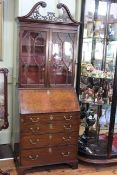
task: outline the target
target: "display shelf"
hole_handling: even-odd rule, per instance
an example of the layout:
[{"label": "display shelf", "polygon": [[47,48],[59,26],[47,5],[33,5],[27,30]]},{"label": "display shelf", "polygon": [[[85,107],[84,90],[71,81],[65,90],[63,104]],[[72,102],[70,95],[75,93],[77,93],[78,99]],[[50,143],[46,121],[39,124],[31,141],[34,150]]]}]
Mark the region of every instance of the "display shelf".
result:
[{"label": "display shelf", "polygon": [[[101,106],[107,104],[107,103],[101,103],[92,101],[88,101],[80,98],[79,100],[81,103],[88,104]],[[109,104],[110,103],[108,103],[108,104]]]},{"label": "display shelf", "polygon": [[91,78],[100,79],[109,80],[113,80],[114,76],[114,74],[112,74],[112,77],[105,77],[102,75],[101,74],[102,77],[97,76],[93,75],[95,76],[91,75],[93,76],[88,75],[90,76],[86,75],[83,75],[81,72],[81,76],[87,78]]}]

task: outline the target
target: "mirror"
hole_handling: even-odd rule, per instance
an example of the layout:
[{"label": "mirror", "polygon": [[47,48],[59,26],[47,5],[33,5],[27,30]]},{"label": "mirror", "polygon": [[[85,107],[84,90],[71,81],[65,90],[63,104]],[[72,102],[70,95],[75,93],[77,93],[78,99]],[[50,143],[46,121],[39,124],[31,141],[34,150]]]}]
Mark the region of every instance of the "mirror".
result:
[{"label": "mirror", "polygon": [[8,69],[5,68],[3,69],[0,68],[0,130],[8,128],[9,124],[8,123],[8,112],[7,97],[7,81]]}]

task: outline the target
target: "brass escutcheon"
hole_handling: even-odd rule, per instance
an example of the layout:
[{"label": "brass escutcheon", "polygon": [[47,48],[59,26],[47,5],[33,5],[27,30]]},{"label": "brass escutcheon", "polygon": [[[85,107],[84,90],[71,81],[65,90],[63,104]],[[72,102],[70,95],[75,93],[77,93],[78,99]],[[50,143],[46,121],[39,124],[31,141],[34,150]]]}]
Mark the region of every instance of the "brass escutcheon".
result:
[{"label": "brass escutcheon", "polygon": [[52,129],[53,129],[53,124],[49,124],[49,128]]}]

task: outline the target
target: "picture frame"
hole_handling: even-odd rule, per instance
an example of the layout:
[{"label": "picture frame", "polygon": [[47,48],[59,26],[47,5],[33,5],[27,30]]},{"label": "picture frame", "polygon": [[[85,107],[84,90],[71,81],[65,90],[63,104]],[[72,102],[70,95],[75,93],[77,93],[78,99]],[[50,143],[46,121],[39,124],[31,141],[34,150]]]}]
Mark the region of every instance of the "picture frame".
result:
[{"label": "picture frame", "polygon": [[9,125],[8,120],[8,92],[7,87],[8,89],[7,85],[8,75],[8,69],[6,68],[0,68],[0,131],[3,129],[7,129]]}]

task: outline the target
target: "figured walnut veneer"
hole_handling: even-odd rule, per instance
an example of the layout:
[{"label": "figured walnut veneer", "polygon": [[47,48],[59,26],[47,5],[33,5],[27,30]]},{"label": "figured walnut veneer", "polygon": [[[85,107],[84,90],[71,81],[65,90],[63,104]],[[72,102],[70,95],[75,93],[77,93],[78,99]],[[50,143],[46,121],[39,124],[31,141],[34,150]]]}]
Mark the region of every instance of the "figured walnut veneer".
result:
[{"label": "figured walnut veneer", "polygon": [[28,90],[24,89],[19,91],[20,108],[20,112],[21,114],[38,113],[43,113],[50,112],[48,113],[55,112],[72,112],[79,111],[79,108],[76,95],[74,89],[69,89],[69,88],[67,89],[51,89],[43,90],[45,89],[37,90],[39,89],[35,90],[32,89]]}]

